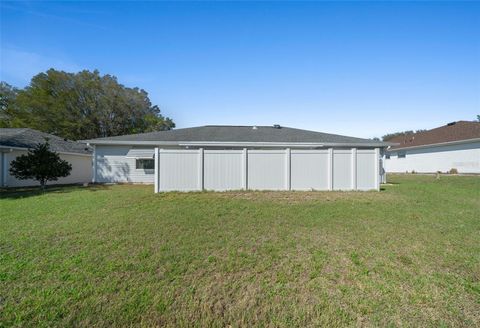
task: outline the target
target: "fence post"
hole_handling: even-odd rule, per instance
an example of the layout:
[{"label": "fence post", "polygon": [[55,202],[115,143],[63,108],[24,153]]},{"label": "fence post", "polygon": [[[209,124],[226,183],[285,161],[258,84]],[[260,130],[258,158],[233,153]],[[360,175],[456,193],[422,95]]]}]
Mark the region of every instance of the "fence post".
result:
[{"label": "fence post", "polygon": [[199,148],[199,156],[198,175],[198,188],[201,192],[204,188],[204,150],[203,148]]},{"label": "fence post", "polygon": [[352,156],[351,169],[352,167],[351,177],[352,181],[351,182],[351,186],[352,190],[357,190],[357,150],[356,148],[352,148],[351,150]]},{"label": "fence post", "polygon": [[96,145],[93,145],[93,168],[92,183],[96,183],[97,167],[97,160]]},{"label": "fence post", "polygon": [[[0,152],[0,168],[1,166],[0,175],[0,187],[4,187],[6,185],[5,178],[6,177],[5,170],[4,157],[7,156],[3,153],[5,152]],[[94,155],[95,157],[95,152]],[[92,182],[94,182],[93,180]]]},{"label": "fence post", "polygon": [[375,186],[378,192],[380,189],[380,173],[379,164],[380,159],[379,154],[379,148],[375,148],[375,163],[374,167],[375,171]]},{"label": "fence post", "polygon": [[285,186],[286,190],[291,190],[291,150],[290,148],[286,148],[285,153],[286,154],[285,159],[286,160],[285,167]]},{"label": "fence post", "polygon": [[157,147],[155,147],[154,154],[154,169],[155,167],[154,174],[154,192],[157,193],[159,192],[159,153],[160,155],[159,148]]},{"label": "fence post", "polygon": [[242,188],[245,190],[249,189],[248,188],[248,150],[247,148],[243,148],[242,157]]},{"label": "fence post", "polygon": [[333,190],[333,172],[334,168],[333,153],[333,148],[329,148],[328,151],[328,188],[329,190]]}]

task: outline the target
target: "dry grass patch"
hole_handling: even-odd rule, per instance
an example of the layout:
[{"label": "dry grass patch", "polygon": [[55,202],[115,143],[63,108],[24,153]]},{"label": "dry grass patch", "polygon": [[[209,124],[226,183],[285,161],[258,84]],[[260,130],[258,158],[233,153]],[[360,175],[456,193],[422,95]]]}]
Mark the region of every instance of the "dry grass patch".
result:
[{"label": "dry grass patch", "polygon": [[214,195],[222,198],[262,202],[267,201],[278,202],[282,204],[298,204],[308,202],[325,202],[340,201],[342,200],[352,202],[365,202],[392,201],[401,198],[397,195],[395,196],[383,190],[379,192],[375,191],[368,191],[364,192],[356,191],[233,191],[218,193]]}]

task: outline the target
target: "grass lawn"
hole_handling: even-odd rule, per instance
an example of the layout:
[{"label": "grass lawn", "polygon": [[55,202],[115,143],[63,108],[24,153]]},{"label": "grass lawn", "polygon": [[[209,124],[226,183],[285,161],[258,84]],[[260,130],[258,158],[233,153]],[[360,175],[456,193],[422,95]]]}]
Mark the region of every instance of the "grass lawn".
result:
[{"label": "grass lawn", "polygon": [[460,326],[471,327],[480,325],[480,177],[442,176],[438,181],[432,176],[409,175],[389,177],[392,183],[378,192],[254,192],[153,194],[153,186],[127,186],[66,187],[49,190],[44,194],[27,190],[0,192],[0,326],[134,326],[217,327],[260,326],[277,327],[300,326]]}]

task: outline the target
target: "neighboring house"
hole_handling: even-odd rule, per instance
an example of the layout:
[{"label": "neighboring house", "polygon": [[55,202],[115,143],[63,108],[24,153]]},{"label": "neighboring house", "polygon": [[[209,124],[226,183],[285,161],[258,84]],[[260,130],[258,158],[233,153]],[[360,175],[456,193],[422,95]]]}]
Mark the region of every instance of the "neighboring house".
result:
[{"label": "neighboring house", "polygon": [[206,126],[96,139],[85,141],[94,147],[94,182],[103,183],[127,182],[132,183],[155,183],[155,191],[224,190],[252,189],[257,190],[378,190],[383,172],[381,161],[384,148],[391,144],[367,139],[363,139],[284,127],[275,126]]},{"label": "neighboring house", "polygon": [[39,143],[44,143],[47,139],[51,149],[59,154],[61,158],[69,162],[72,166],[72,170],[69,176],[64,178],[60,178],[56,181],[49,181],[48,184],[70,184],[91,182],[92,178],[92,150],[85,144],[68,140],[49,134],[27,128],[0,128],[0,187],[13,187],[38,185],[39,181],[29,180],[19,180],[12,176],[9,171],[11,162],[18,156],[27,153],[28,149],[32,148]]},{"label": "neighboring house", "polygon": [[460,173],[480,173],[480,122],[459,121],[450,123],[444,126],[427,131],[400,136],[393,138],[388,141],[399,145],[393,146],[387,150],[385,158],[385,167],[387,172],[415,172],[424,173],[447,172],[454,168]]}]

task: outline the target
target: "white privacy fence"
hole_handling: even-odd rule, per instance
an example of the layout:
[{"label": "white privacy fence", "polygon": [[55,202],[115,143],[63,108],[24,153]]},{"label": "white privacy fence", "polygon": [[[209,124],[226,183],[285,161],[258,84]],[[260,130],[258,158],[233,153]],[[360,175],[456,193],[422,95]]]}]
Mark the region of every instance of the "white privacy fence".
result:
[{"label": "white privacy fence", "polygon": [[214,190],[218,191],[247,189],[256,190],[379,190],[380,176],[379,149],[331,149],[311,150],[291,149],[267,150],[209,150],[161,149],[155,148],[155,192],[164,191],[187,191]]}]

